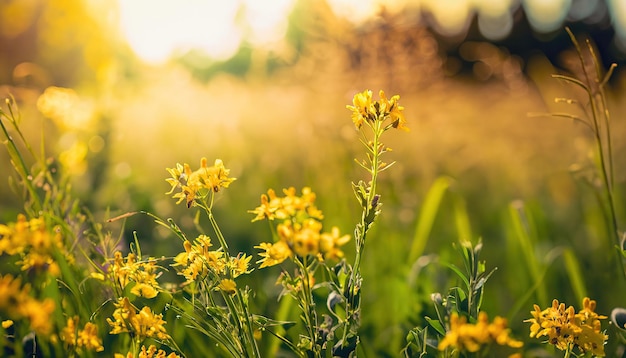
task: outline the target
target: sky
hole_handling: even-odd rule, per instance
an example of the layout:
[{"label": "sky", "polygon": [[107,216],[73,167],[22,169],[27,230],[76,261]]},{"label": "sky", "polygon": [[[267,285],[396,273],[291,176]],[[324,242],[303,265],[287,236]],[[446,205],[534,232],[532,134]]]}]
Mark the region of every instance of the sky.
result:
[{"label": "sky", "polygon": [[[179,54],[192,49],[200,49],[216,60],[225,60],[234,55],[244,40],[256,46],[271,46],[283,40],[287,27],[287,18],[293,8],[295,0],[232,0],[228,1],[206,0],[118,0],[121,30],[130,45],[140,58],[149,63],[163,63],[173,54]],[[433,22],[428,24],[441,34],[456,35],[466,30],[472,16],[477,15],[479,29],[487,39],[496,41],[507,37],[513,26],[513,11],[522,5],[532,28],[539,32],[550,32],[558,29],[566,19],[585,19],[591,23],[603,17],[597,5],[605,0],[327,0],[335,13],[357,24],[371,18],[383,4],[390,11],[401,11],[406,5],[432,14]],[[606,0],[616,32],[617,47],[626,51],[626,0]]]}]

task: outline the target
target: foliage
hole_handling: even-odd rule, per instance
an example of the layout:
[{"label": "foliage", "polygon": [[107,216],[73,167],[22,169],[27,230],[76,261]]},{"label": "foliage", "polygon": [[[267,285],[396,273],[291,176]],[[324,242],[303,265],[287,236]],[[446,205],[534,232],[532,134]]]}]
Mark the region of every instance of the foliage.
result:
[{"label": "foliage", "polygon": [[[253,221],[267,221],[271,238],[249,245],[259,250],[255,266],[250,248],[236,246],[223,227],[236,218],[219,219],[218,206],[239,183],[220,158],[211,164],[203,157],[197,170],[185,163],[167,169],[171,195],[185,210],[186,221],[194,224],[194,230],[150,211],[132,212],[98,221],[84,203],[74,197],[71,177],[76,173],[71,156],[59,157],[34,150],[21,128],[23,124],[15,101],[9,98],[0,114],[5,147],[14,167],[10,185],[25,205],[12,222],[0,225],[0,293],[1,343],[5,355],[158,357],[197,356],[241,356],[353,357],[360,355],[472,357],[514,355],[521,356],[522,352],[563,350],[568,355],[600,356],[618,351],[624,345],[623,332],[604,331],[595,301],[587,297],[587,291],[600,295],[593,287],[578,252],[569,246],[545,248],[535,221],[541,213],[525,202],[513,202],[503,216],[508,236],[501,252],[513,263],[499,270],[489,269],[483,256],[492,243],[475,242],[464,200],[454,192],[456,181],[446,176],[436,180],[424,200],[411,241],[394,227],[395,216],[381,216],[383,192],[391,188],[380,173],[394,173],[393,164],[382,160],[392,150],[381,141],[392,129],[409,130],[398,95],[387,98],[382,90],[377,101],[368,90],[356,94],[348,108],[366,157],[356,160],[357,168],[366,170],[367,178],[351,183],[359,211],[353,235],[342,234],[339,225],[332,225],[319,207],[316,193],[309,186],[285,188],[281,194],[270,188],[261,198],[260,206],[249,210]],[[581,63],[582,77],[558,75],[554,77],[584,90],[588,102],[571,99],[558,101],[579,105],[588,117],[558,113],[554,116],[574,119],[590,129],[596,147],[595,166],[589,183],[597,195],[611,243],[622,255],[624,235],[620,230],[608,105],[603,90],[614,68],[603,76],[591,44],[586,44],[597,73],[591,77],[583,50],[570,32]],[[160,256],[148,254],[149,240],[136,232],[128,239],[125,224],[143,217],[181,243],[176,253]],[[429,237],[438,231],[437,216],[451,211],[457,236],[455,257],[443,241],[434,252]],[[549,298],[561,295],[562,286],[551,285],[563,276],[569,279],[566,296],[571,290],[584,305],[578,312],[555,299],[546,310]],[[511,282],[509,297],[490,297],[491,285],[501,274]],[[624,328],[623,309],[616,308],[610,316],[617,330]],[[104,230],[104,224],[124,223],[118,236]],[[528,316],[518,314],[534,300],[538,302]],[[555,269],[558,257],[563,259],[563,273],[552,273]],[[54,88],[47,95],[69,93]],[[537,345],[534,339],[544,337],[547,344]],[[622,279],[623,265],[615,276]]]}]

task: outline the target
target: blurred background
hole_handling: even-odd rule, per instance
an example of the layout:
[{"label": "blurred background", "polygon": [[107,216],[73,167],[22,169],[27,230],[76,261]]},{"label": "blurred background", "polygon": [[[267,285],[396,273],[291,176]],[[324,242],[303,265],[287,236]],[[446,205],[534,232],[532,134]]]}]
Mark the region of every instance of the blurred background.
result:
[{"label": "blurred background", "polygon": [[[312,186],[327,222],[350,234],[360,214],[349,183],[367,176],[353,161],[364,154],[346,108],[355,93],[367,89],[400,95],[411,132],[387,134],[385,144],[393,148],[387,159],[398,163],[380,176],[383,214],[365,254],[364,334],[371,352],[399,352],[408,328],[422,323],[429,308],[428,295],[454,281],[450,274],[424,269],[419,285],[408,281],[413,263],[407,261],[424,199],[437,178],[447,178],[449,185],[421,253],[426,263],[438,257],[456,263],[452,244],[460,239],[454,221],[464,216],[474,241],[482,238],[487,268],[499,267],[487,288],[485,306],[490,313],[508,316],[518,337],[526,337],[527,325],[522,323],[535,302],[546,306],[553,297],[578,306],[578,297],[562,253],[574,254],[584,292],[598,300],[599,312],[607,315],[612,307],[626,304],[622,281],[614,268],[614,238],[608,234],[591,186],[586,185],[594,149],[592,134],[581,123],[529,113],[576,112],[575,106],[554,102],[554,97],[583,97],[574,87],[550,77],[555,73],[576,73],[577,56],[564,27],[568,25],[581,41],[589,39],[605,69],[612,63],[619,65],[608,85],[621,230],[626,224],[624,209],[626,102],[622,100],[626,84],[622,65],[626,63],[626,3],[619,0],[327,0],[231,1],[193,0],[161,1],[137,0],[0,0],[0,96],[14,96],[22,112],[22,127],[47,156],[55,156],[72,175],[73,190],[100,221],[129,211],[146,210],[164,218],[171,217],[192,231],[194,213],[167,196],[166,168],[185,162],[196,168],[202,157],[222,159],[237,181],[218,197],[216,216],[234,249],[253,253],[252,246],[269,239],[269,230],[246,212],[259,204],[259,196],[269,188]],[[126,222],[126,239],[135,231],[151,256],[174,256],[181,243],[146,217],[134,216]],[[23,205],[3,178],[0,184],[0,220],[12,221]],[[522,255],[515,238],[513,217],[522,217],[533,243],[532,258]],[[528,272],[529,261],[541,266],[546,296],[526,293],[536,283]],[[261,279],[269,307],[273,301],[275,277],[259,270],[253,276]],[[5,151],[1,151],[2,176],[13,174]],[[106,230],[121,230],[114,222]]]}]

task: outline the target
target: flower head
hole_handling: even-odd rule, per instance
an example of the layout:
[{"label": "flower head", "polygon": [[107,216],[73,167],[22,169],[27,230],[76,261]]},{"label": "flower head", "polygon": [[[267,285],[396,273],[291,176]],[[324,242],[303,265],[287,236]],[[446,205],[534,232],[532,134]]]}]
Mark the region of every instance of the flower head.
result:
[{"label": "flower head", "polygon": [[[170,194],[174,193],[173,198],[178,199],[177,204],[185,200],[187,207],[191,207],[196,197],[204,197],[210,192],[217,192],[222,188],[227,188],[236,178],[229,178],[230,169],[226,169],[221,159],[216,159],[213,166],[208,166],[206,158],[202,158],[199,169],[192,171],[189,165],[186,163],[182,165],[177,163],[175,168],[165,168],[170,173],[171,177],[165,180],[171,185],[170,191],[165,194]],[[176,189],[181,189],[175,194]]]},{"label": "flower head", "polygon": [[481,347],[493,344],[518,348],[522,346],[522,342],[512,339],[509,335],[509,331],[507,328],[507,323],[505,319],[501,317],[496,317],[492,323],[489,323],[487,314],[484,312],[480,312],[476,324],[468,323],[466,318],[455,313],[450,316],[450,328],[439,344],[438,349],[443,350],[449,347],[453,347],[463,352],[477,352],[483,348]]},{"label": "flower head", "polygon": [[279,221],[276,225],[277,243],[263,243],[256,247],[266,251],[259,255],[263,258],[259,261],[261,268],[279,264],[289,257],[297,256],[301,257],[312,256],[322,260],[343,258],[343,252],[338,248],[350,240],[348,235],[340,236],[338,228],[333,228],[330,233],[322,232],[322,225],[323,213],[315,205],[316,194],[308,187],[304,187],[301,191],[301,195],[297,195],[294,186],[283,190],[284,196],[277,196],[272,189],[261,196],[261,206],[249,212],[257,215],[252,221],[265,219]]},{"label": "flower head", "polygon": [[604,356],[604,344],[608,336],[601,332],[601,319],[605,319],[608,317],[595,313],[596,302],[586,297],[583,300],[583,309],[576,313],[574,308],[570,306],[566,308],[565,304],[553,299],[552,306],[543,310],[538,305],[534,305],[534,310],[530,312],[533,318],[524,321],[531,323],[530,330],[530,337],[540,337],[544,336],[548,338],[548,343],[552,344],[557,348],[561,350],[567,350],[576,347],[583,353],[590,352],[596,356]]},{"label": "flower head", "polygon": [[[137,357],[140,358],[179,358],[181,357],[173,352],[169,354],[153,345],[150,345],[147,349],[145,345],[142,345],[139,353]],[[130,351],[127,355],[116,353],[113,358],[136,358]]]},{"label": "flower head", "polygon": [[157,277],[159,276],[158,267],[155,259],[149,259],[145,261],[139,261],[137,257],[134,253],[129,253],[125,259],[121,252],[115,252],[113,262],[108,268],[108,272],[120,289],[124,289],[129,283],[133,282],[135,283],[130,292],[140,297],[151,298],[155,298],[161,289],[157,281]]},{"label": "flower head", "polygon": [[37,333],[45,335],[51,332],[52,326],[52,321],[50,318],[55,308],[55,304],[53,300],[49,298],[40,301],[34,298],[30,294],[30,285],[26,284],[22,285],[20,277],[16,278],[8,274],[3,276],[0,275],[0,314],[5,318],[9,318],[15,320],[26,319],[30,324],[31,329]]},{"label": "flower head", "polygon": [[149,306],[145,306],[138,312],[137,308],[131,304],[127,297],[123,297],[115,304],[116,308],[113,314],[113,319],[109,318],[106,319],[111,327],[110,334],[119,334],[125,332],[131,332],[140,339],[151,338],[166,340],[170,338],[165,327],[166,322],[162,318],[162,314],[154,314]]},{"label": "flower head", "polygon": [[96,325],[90,322],[87,322],[82,330],[77,329],[78,320],[79,320],[78,316],[68,318],[66,327],[61,331],[60,336],[61,339],[65,344],[79,348],[83,348],[100,352],[104,350],[101,339],[98,336],[98,329]]},{"label": "flower head", "polygon": [[261,263],[260,268],[262,268],[276,265],[281,263],[291,256],[293,255],[293,253],[285,241],[279,241],[273,244],[271,243],[262,243],[255,247],[266,251],[258,254],[263,258],[256,263]]},{"label": "flower head", "polygon": [[403,113],[404,107],[399,105],[399,95],[394,95],[388,100],[383,90],[379,91],[380,100],[376,101],[372,101],[372,91],[366,89],[365,91],[355,94],[353,98],[353,105],[347,105],[346,108],[352,111],[352,120],[356,128],[360,129],[364,123],[372,124],[376,122],[384,123],[388,121],[384,129],[395,128],[402,130],[407,131],[410,129],[406,126],[406,120]]}]

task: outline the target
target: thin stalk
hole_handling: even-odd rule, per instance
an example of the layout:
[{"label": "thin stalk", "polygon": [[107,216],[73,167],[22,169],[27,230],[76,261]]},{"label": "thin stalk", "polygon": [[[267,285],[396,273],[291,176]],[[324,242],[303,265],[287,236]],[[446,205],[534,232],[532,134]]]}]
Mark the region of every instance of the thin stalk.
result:
[{"label": "thin stalk", "polygon": [[302,292],[303,296],[301,302],[304,307],[302,307],[305,316],[304,316],[309,336],[312,342],[312,350],[315,357],[321,357],[321,353],[317,348],[317,343],[318,339],[317,334],[317,320],[314,299],[313,301],[312,290],[310,284],[307,257],[305,256],[302,261],[296,260],[298,264],[299,268],[302,272],[302,285],[303,289]]},{"label": "thin stalk", "polygon": [[213,229],[223,250],[225,254],[227,259],[230,260],[230,255],[227,243],[220,229],[218,224],[213,215],[212,208],[214,194],[215,193],[211,192],[211,197],[209,205],[205,202],[200,205],[205,211],[207,215]]},{"label": "thin stalk", "polygon": [[[237,332],[243,333],[244,330],[241,324],[239,317],[239,313],[232,298],[229,294],[222,292],[222,295],[232,315],[232,320],[237,328]],[[244,357],[248,357],[250,356],[247,351],[247,348],[245,344],[241,344],[241,336],[238,342],[239,348]]]},{"label": "thin stalk", "polygon": [[[234,317],[239,331],[243,335],[240,338],[244,340],[242,347],[246,357],[260,357],[260,353],[253,335],[253,329],[246,303],[243,301],[241,289],[237,286],[236,290],[236,294],[239,300],[235,301],[228,294],[223,295],[231,312],[236,316]],[[221,231],[212,211],[212,207],[214,198],[214,192],[211,192],[210,196],[210,200],[208,204],[204,201],[200,205],[205,211],[208,217],[214,232],[217,237],[228,262],[230,262],[231,258],[226,240]],[[243,316],[245,326],[240,321],[239,316]]]},{"label": "thin stalk", "polygon": [[242,308],[244,318],[246,326],[247,340],[250,345],[255,357],[261,357],[260,352],[254,338],[254,332],[251,320],[250,319],[250,315],[248,311],[247,306],[243,300],[241,291],[238,287],[236,293],[239,303]]},{"label": "thin stalk", "polygon": [[[598,152],[600,172],[602,180],[609,212],[608,218],[611,234],[615,237],[617,245],[622,252],[621,241],[617,220],[617,216],[613,191],[613,164],[609,117],[608,110],[606,106],[605,96],[602,90],[604,85],[608,79],[608,77],[597,83],[599,93],[594,93],[592,86],[592,82],[591,77],[586,68],[581,47],[570,29],[566,28],[568,34],[576,49],[582,69],[586,85],[583,86],[587,93],[590,106],[594,129],[593,131]],[[604,113],[604,131],[602,131],[602,124],[597,113],[600,109],[595,96],[599,94],[602,109]],[[599,76],[599,63],[594,51],[589,42],[587,42],[588,48],[592,57],[593,61],[596,66],[596,71]],[[624,263],[621,257],[618,258],[623,276],[626,278],[626,272]],[[613,72],[611,67],[609,74]]]},{"label": "thin stalk", "polygon": [[[360,295],[356,295],[355,288],[360,277],[360,266],[368,229],[371,223],[367,223],[372,210],[377,210],[374,206],[374,199],[376,195],[377,177],[380,170],[380,154],[382,154],[379,148],[381,146],[380,137],[384,131],[383,122],[384,118],[380,118],[380,120],[376,120],[372,123],[366,122],[372,129],[374,133],[372,145],[370,146],[365,138],[364,142],[371,153],[368,157],[370,161],[370,168],[367,168],[371,176],[365,206],[362,213],[361,220],[354,232],[358,234],[355,238],[356,244],[355,260],[351,273],[349,284],[350,285],[348,301],[346,305],[346,312],[347,314],[346,325],[343,332],[343,344],[347,343],[346,339],[354,323],[353,318],[357,310],[360,306]],[[359,231],[358,227],[362,228]]]},{"label": "thin stalk", "polygon": [[33,207],[35,214],[38,214],[41,209],[41,201],[35,189],[32,184],[32,176],[19,150],[12,137],[9,133],[2,120],[1,120],[3,116],[11,121],[11,119],[4,111],[0,110],[0,126],[7,140],[6,144],[14,166],[20,176],[25,184],[28,191],[34,200]]}]

